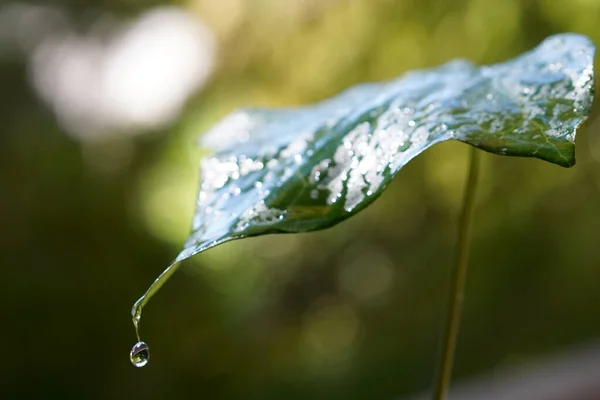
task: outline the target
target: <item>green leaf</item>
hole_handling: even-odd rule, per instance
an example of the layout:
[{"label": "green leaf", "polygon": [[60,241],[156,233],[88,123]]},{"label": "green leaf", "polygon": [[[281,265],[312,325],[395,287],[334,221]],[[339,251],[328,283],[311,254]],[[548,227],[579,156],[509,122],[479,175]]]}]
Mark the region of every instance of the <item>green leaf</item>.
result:
[{"label": "green leaf", "polygon": [[215,154],[202,160],[202,174],[191,234],[176,259],[137,302],[132,311],[137,327],[143,306],[177,268],[179,262],[207,249],[230,240],[271,233],[312,231],[332,226],[355,214],[375,200],[404,165],[432,145],[449,140],[458,140],[496,154],[539,158],[565,167],[574,165],[575,130],[589,115],[593,99],[593,67],[594,45],[585,37],[573,33],[549,37],[535,49],[507,62],[491,66],[477,67],[465,60],[454,61],[437,68],[406,74],[393,82],[359,85],[316,105],[292,109],[245,109],[232,113],[205,135],[201,144],[217,149]]}]

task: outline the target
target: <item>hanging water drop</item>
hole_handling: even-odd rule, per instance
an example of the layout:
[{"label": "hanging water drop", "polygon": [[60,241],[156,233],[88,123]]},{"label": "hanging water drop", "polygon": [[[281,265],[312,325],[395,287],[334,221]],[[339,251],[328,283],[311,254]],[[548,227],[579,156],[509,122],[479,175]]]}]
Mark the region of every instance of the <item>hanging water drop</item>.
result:
[{"label": "hanging water drop", "polygon": [[130,360],[133,365],[139,368],[144,367],[148,363],[150,355],[149,352],[149,348],[145,342],[139,340],[133,347],[130,352]]}]

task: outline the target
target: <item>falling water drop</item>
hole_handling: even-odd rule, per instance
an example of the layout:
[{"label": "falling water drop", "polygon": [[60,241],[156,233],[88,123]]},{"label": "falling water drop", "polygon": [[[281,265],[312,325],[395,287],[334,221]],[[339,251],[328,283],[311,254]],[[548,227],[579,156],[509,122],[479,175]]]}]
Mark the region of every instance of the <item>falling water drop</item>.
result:
[{"label": "falling water drop", "polygon": [[133,347],[130,352],[130,360],[133,365],[139,368],[144,367],[148,363],[150,355],[149,352],[149,348],[145,342],[139,340]]}]

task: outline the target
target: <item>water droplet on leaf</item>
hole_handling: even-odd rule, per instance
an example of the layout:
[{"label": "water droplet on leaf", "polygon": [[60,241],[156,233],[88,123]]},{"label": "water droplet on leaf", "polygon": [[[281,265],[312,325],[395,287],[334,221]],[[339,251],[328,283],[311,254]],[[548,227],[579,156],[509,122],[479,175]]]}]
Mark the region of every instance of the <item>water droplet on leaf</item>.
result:
[{"label": "water droplet on leaf", "polygon": [[148,363],[150,355],[149,352],[149,347],[145,342],[141,341],[136,343],[133,347],[130,352],[130,360],[133,365],[139,368],[144,367]]}]

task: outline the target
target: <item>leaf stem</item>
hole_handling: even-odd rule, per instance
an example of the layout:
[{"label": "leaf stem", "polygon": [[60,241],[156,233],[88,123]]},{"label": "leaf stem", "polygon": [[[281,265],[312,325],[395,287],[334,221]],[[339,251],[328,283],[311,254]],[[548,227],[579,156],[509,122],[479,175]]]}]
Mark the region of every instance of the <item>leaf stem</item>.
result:
[{"label": "leaf stem", "polygon": [[470,156],[470,163],[467,180],[465,187],[461,214],[459,221],[455,263],[451,272],[451,290],[449,294],[447,315],[443,335],[442,349],[438,363],[438,373],[435,385],[433,400],[445,400],[450,386],[454,356],[459,328],[467,273],[472,215],[474,210],[480,161],[480,153],[475,147],[471,147]]}]

